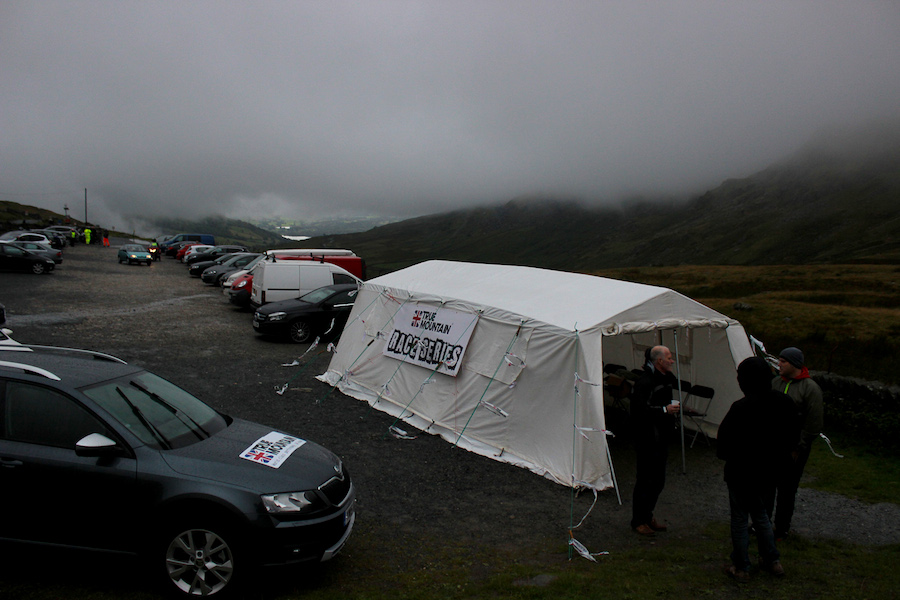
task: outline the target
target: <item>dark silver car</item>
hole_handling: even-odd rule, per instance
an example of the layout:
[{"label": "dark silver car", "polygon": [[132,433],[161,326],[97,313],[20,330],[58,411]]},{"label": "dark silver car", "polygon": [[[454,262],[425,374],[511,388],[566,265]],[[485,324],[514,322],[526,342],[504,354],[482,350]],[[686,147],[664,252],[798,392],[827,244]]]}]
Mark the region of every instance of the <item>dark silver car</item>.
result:
[{"label": "dark silver car", "polygon": [[355,489],[341,460],[331,452],[294,434],[224,415],[163,378],[111,356],[98,353],[36,346],[0,346],[0,535],[2,539],[145,555],[170,588],[188,595],[217,594],[232,590],[258,566],[328,560],[338,553],[350,535],[355,519]]}]

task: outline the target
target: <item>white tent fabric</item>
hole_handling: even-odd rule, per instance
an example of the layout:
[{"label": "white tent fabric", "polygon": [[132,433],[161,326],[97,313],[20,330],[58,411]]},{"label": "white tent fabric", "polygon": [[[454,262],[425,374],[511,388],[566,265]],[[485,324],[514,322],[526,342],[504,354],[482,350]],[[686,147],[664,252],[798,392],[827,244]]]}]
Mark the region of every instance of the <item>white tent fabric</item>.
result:
[{"label": "white tent fabric", "polygon": [[[645,349],[661,343],[678,350],[679,378],[716,389],[705,428],[712,435],[733,401],[741,396],[735,377],[736,365],[754,353],[740,323],[669,289],[579,274],[524,267],[430,260],[364,283],[327,372],[320,379],[419,429],[436,435],[473,452],[532,470],[563,485],[601,490],[613,486],[614,476],[606,440],[602,381],[604,362],[640,369]],[[445,309],[478,316],[456,377],[381,354],[395,326],[394,318],[412,306],[433,312]]]}]

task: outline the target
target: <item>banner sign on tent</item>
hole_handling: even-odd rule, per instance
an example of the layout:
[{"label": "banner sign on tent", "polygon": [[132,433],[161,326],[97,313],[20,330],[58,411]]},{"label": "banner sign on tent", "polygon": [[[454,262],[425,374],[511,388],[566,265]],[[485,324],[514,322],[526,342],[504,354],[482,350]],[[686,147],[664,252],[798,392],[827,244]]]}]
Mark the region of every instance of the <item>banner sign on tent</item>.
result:
[{"label": "banner sign on tent", "polygon": [[421,305],[404,305],[398,312],[394,319],[394,329],[390,334],[383,350],[383,355],[399,360],[419,365],[455,377],[458,373],[464,355],[475,326],[477,315],[444,308],[428,307]]}]

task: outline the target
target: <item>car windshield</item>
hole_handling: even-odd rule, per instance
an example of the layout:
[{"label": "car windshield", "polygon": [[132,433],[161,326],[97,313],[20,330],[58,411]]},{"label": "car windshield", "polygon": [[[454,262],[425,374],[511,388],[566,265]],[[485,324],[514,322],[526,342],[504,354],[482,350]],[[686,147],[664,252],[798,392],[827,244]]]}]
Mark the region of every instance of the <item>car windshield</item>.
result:
[{"label": "car windshield", "polygon": [[144,250],[142,246],[136,245],[127,245],[123,247],[123,250],[131,252],[143,251]]},{"label": "car windshield", "polygon": [[312,291],[300,297],[299,299],[308,303],[315,304],[323,301],[334,294],[334,290],[327,287],[323,287]]},{"label": "car windshield", "polygon": [[83,390],[86,395],[95,401],[144,443],[158,449],[172,449],[187,446],[205,439],[227,427],[226,419],[210,407],[192,395],[164,379],[149,372],[141,373],[111,381]]}]

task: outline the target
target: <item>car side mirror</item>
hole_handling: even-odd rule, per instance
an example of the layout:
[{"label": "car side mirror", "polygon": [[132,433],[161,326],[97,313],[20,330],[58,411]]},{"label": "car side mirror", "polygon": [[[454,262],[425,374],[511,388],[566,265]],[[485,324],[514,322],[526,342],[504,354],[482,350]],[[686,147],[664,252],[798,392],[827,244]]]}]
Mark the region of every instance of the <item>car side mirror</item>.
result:
[{"label": "car side mirror", "polygon": [[76,443],[75,450],[77,456],[84,457],[99,457],[116,456],[122,454],[122,448],[116,442],[101,434],[97,433],[93,433],[84,437]]}]

